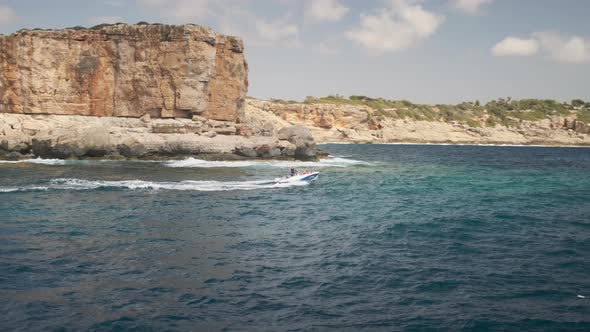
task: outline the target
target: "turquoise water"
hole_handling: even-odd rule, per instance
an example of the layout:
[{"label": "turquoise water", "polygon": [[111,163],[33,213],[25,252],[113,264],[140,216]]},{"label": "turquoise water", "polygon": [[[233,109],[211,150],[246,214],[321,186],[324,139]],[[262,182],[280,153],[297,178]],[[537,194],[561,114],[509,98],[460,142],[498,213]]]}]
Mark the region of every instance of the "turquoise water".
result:
[{"label": "turquoise water", "polygon": [[207,162],[194,159],[174,162],[135,162],[34,160],[0,165],[0,330],[15,331],[51,330],[66,331],[184,331],[188,330],[291,331],[326,330],[507,331],[590,331],[590,148],[385,145],[325,145],[334,158],[317,163],[296,163],[296,167],[320,170],[318,182],[304,186],[273,185],[272,179],[287,174],[289,162]]}]

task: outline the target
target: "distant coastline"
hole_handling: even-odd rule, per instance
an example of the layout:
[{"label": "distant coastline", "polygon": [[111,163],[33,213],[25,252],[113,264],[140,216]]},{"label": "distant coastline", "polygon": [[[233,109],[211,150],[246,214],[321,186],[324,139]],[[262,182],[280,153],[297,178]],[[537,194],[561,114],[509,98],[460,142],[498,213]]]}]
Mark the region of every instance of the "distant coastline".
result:
[{"label": "distant coastline", "polygon": [[304,102],[272,100],[247,99],[246,113],[259,118],[264,118],[276,127],[286,126],[295,124],[309,127],[317,143],[399,144],[481,145],[539,146],[590,146],[590,103],[577,99],[568,104],[550,100],[524,99],[525,100],[500,99],[481,105],[479,101],[462,103],[457,105],[420,105],[405,101],[396,101],[360,96],[345,98],[341,96],[331,96],[320,98],[308,97]]}]

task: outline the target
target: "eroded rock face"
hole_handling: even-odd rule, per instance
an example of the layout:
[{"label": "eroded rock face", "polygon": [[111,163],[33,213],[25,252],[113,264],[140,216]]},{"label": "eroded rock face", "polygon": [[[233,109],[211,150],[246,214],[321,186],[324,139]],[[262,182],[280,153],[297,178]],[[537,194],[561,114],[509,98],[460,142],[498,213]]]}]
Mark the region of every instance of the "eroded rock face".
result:
[{"label": "eroded rock face", "polygon": [[247,65],[243,52],[243,43],[239,38],[220,35],[208,28],[194,25],[173,26],[169,25],[133,25],[117,24],[96,29],[34,30],[23,30],[9,36],[0,36],[0,112],[28,114],[47,114],[140,117],[149,114],[151,118],[188,118],[197,113],[209,119],[237,121],[243,116],[247,84]]},{"label": "eroded rock face", "polygon": [[361,123],[369,121],[375,110],[369,107],[361,105],[312,104],[296,103],[282,103],[263,100],[247,99],[250,108],[265,110],[276,115],[285,121],[294,124],[300,124],[309,127],[315,127],[324,129],[341,128],[352,128]]},{"label": "eroded rock face", "polygon": [[[300,155],[299,149],[316,148],[313,139],[305,128],[295,131],[295,135],[285,135],[286,139],[281,139],[277,136],[254,136],[246,137],[236,133],[243,125],[228,121],[204,120],[198,117],[191,119],[155,119],[107,117],[54,115],[36,115],[0,113],[0,159],[43,158],[143,158],[147,159],[207,155],[222,155],[226,158],[233,158],[237,156],[253,158],[292,158]],[[291,143],[288,139],[298,144]]]},{"label": "eroded rock face", "polygon": [[300,126],[293,126],[289,127],[285,127],[278,132],[278,139],[285,140],[295,145],[296,148],[294,154],[295,158],[305,160],[313,159],[316,157],[317,153],[316,145],[313,136],[310,131],[306,127]]},{"label": "eroded rock face", "polygon": [[[247,99],[245,123],[257,129],[256,134],[262,134],[259,130],[267,122],[277,130],[295,125],[305,126],[312,134],[316,142],[377,143],[407,142],[418,143],[523,144],[566,145],[590,145],[590,123],[581,122],[574,113],[566,117],[556,116],[536,121],[514,119],[520,123],[517,127],[507,127],[499,124],[495,126],[485,126],[485,115],[476,126],[455,121],[428,121],[385,117],[376,109],[361,105],[320,104],[312,104],[282,101]],[[436,107],[432,108],[436,111],[441,111]]]}]

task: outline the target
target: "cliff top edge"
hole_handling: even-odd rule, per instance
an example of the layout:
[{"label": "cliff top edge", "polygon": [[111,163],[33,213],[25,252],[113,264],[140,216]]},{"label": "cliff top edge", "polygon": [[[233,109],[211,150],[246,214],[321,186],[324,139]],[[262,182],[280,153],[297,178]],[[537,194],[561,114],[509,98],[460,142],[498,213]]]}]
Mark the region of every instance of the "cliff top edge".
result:
[{"label": "cliff top edge", "polygon": [[129,32],[133,31],[146,33],[195,32],[210,35],[223,36],[241,40],[241,37],[222,34],[215,31],[211,27],[189,23],[180,25],[156,23],[150,23],[141,21],[135,24],[120,23],[115,23],[111,24],[107,23],[99,24],[91,27],[77,26],[58,29],[28,28],[24,28],[10,34],[0,34],[0,37],[6,37],[33,34],[55,33],[88,34],[120,34],[125,31]]}]

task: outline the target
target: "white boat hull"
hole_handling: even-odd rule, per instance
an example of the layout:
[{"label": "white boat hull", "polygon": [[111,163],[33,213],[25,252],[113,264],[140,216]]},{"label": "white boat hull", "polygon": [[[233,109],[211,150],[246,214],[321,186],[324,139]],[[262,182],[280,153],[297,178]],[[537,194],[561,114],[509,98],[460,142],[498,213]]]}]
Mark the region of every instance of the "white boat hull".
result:
[{"label": "white boat hull", "polygon": [[283,178],[278,178],[274,180],[275,184],[301,183],[302,182],[306,183],[310,183],[317,180],[319,176],[319,172],[309,172],[311,173],[302,174],[298,174],[294,176]]}]

